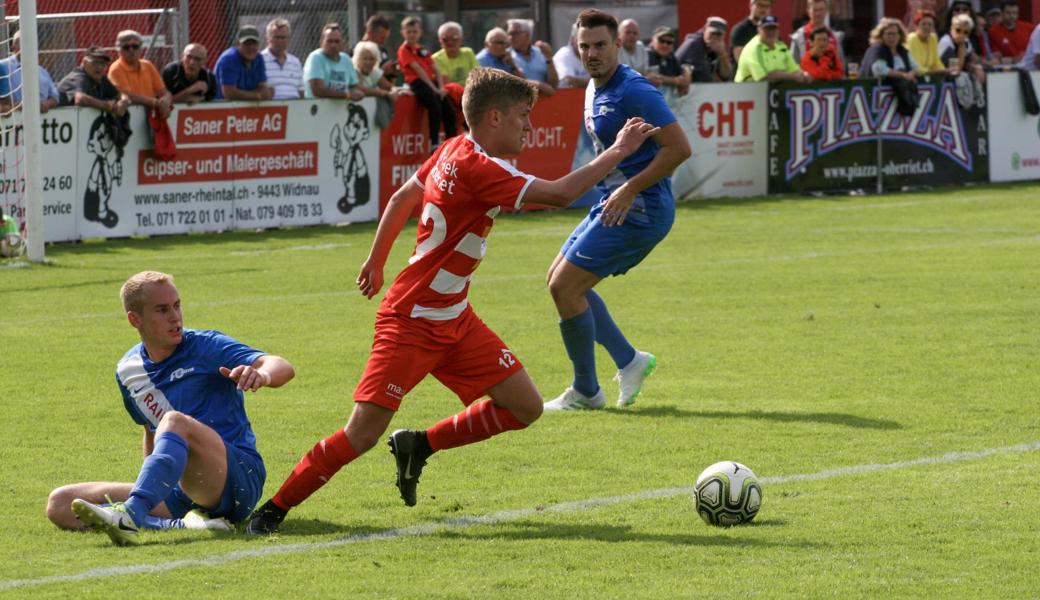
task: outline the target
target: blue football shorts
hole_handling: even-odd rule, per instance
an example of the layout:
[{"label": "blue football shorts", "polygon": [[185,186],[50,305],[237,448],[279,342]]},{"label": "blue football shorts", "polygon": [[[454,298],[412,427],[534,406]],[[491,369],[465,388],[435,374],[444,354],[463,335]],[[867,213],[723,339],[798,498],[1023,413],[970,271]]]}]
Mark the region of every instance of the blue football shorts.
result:
[{"label": "blue football shorts", "polygon": [[603,278],[612,275],[622,275],[641,262],[668,233],[674,221],[674,206],[669,204],[656,210],[654,219],[649,218],[645,212],[638,212],[635,207],[629,211],[623,224],[604,228],[599,217],[605,204],[601,203],[594,207],[563,244],[560,253],[570,262]]},{"label": "blue football shorts", "polygon": [[228,469],[224,490],[217,508],[213,509],[196,504],[177,484],[165,500],[166,505],[173,518],[180,518],[193,509],[201,509],[211,517],[225,517],[233,523],[243,521],[251,515],[261,497],[266,476],[266,471],[262,460],[255,454],[225,443]]}]

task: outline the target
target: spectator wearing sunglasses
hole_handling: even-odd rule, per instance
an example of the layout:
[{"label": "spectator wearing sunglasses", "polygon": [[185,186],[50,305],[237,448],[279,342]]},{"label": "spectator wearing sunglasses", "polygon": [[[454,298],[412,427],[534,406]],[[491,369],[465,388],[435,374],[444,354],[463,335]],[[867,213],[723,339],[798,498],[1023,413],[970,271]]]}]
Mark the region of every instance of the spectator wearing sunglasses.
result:
[{"label": "spectator wearing sunglasses", "polygon": [[688,92],[691,78],[686,74],[675,55],[676,33],[671,27],[661,26],[654,30],[650,41],[647,79],[661,90],[666,99],[670,101]]},{"label": "spectator wearing sunglasses", "polygon": [[141,34],[133,30],[125,30],[118,33],[116,42],[120,57],[109,66],[108,76],[117,89],[126,94],[133,104],[143,105],[158,112],[159,116],[164,119],[171,113],[173,99],[155,65],[143,57]]},{"label": "spectator wearing sunglasses", "polygon": [[162,72],[163,81],[173,97],[174,103],[182,103],[193,104],[204,101],[211,101],[216,97],[217,89],[216,77],[204,67],[206,63],[208,54],[206,48],[200,44],[191,43],[184,48],[180,61],[172,62],[165,67]]}]

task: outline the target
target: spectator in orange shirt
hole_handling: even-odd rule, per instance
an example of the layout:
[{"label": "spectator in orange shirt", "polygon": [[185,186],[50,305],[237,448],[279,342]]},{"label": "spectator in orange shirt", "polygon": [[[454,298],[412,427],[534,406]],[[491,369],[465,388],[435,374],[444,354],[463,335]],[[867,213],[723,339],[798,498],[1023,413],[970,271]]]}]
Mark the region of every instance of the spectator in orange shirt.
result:
[{"label": "spectator in orange shirt", "polygon": [[831,41],[831,33],[826,26],[818,26],[811,31],[809,49],[801,57],[801,69],[809,74],[813,81],[823,81],[840,79],[844,78],[844,66],[839,58]]},{"label": "spectator in orange shirt", "polygon": [[172,108],[172,94],[168,91],[158,70],[152,62],[142,58],[142,38],[138,32],[131,30],[124,30],[117,35],[117,45],[119,49],[119,58],[109,67],[108,76],[117,89],[126,94],[134,104],[140,104],[157,111],[162,119],[168,118]]}]

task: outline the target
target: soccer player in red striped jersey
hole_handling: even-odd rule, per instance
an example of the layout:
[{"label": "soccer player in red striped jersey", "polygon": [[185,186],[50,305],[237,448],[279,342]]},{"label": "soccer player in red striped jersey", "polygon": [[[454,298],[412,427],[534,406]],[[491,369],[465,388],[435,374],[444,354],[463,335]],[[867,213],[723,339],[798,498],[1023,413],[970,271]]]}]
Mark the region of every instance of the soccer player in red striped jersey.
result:
[{"label": "soccer player in red striped jersey", "polygon": [[404,396],[430,373],[455,393],[467,408],[423,431],[397,430],[388,439],[397,463],[397,484],[403,501],[411,507],[416,501],[416,483],[426,460],[435,452],[482,441],[500,433],[526,428],[542,414],[543,400],[518,358],[477,316],[468,302],[469,279],[485,254],[488,235],[501,208],[517,209],[525,202],[564,207],[587,191],[659,130],[637,118],[629,120],[610,149],[580,169],[552,182],[523,173],[503,158],[518,155],[531,125],[529,116],[537,97],[537,88],[530,82],[494,69],[477,68],[468,76],[462,106],[472,132],[449,140],[392,196],[380,221],[372,248],[356,280],[362,294],[371,299],[382,289],[384,265],[392,245],[412,213],[421,206],[414,253],[388,290],[377,312],[373,347],[365,372],[354,393],[355,407],[347,424],[316,444],[299,462],[277,493],[254,513],[246,532],[260,534],[276,531],[288,512],[329,481],[338,470],[374,446],[388,427]]}]

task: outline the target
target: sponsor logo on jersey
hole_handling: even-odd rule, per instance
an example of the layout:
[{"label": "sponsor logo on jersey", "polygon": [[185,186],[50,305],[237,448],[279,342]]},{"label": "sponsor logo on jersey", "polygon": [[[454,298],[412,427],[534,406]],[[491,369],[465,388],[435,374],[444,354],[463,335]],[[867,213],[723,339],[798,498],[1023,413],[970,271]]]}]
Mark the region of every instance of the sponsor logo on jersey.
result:
[{"label": "sponsor logo on jersey", "polygon": [[176,381],[191,373],[195,371],[195,367],[185,369],[183,368],[178,368],[171,373],[169,380],[172,382]]}]

